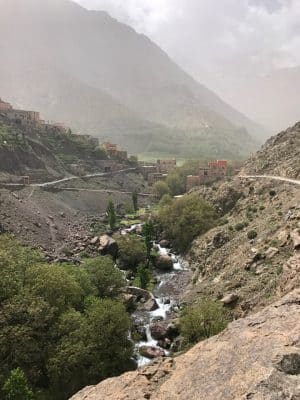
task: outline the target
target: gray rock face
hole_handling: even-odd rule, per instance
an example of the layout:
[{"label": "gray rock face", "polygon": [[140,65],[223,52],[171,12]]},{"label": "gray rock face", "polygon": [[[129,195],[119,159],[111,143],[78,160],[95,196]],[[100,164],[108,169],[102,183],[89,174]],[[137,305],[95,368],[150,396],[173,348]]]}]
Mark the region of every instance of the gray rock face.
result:
[{"label": "gray rock face", "polygon": [[139,400],[147,398],[153,400],[293,400],[300,400],[300,289],[297,289],[278,302],[266,308],[253,316],[235,321],[222,333],[198,344],[186,353],[173,360],[169,359],[155,361],[153,365],[147,366],[137,371],[127,373],[117,378],[108,379],[96,386],[88,387],[74,396],[71,400]]}]

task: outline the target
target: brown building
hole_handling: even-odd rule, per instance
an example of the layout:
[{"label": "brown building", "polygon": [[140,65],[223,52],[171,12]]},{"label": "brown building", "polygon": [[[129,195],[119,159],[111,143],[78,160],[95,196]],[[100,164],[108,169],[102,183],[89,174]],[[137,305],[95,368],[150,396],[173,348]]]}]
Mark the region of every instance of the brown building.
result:
[{"label": "brown building", "polygon": [[1,100],[1,97],[0,100],[0,112],[6,112],[12,110],[12,107],[10,103],[5,102]]},{"label": "brown building", "polygon": [[128,156],[127,152],[120,149],[117,144],[113,144],[109,142],[104,142],[102,145],[102,146],[106,152],[111,158],[121,161],[127,161],[128,157]]},{"label": "brown building", "polygon": [[157,165],[153,164],[155,165],[140,165],[139,169],[145,180],[148,180],[149,174],[154,174],[158,172],[158,170]]},{"label": "brown building", "polygon": [[39,123],[40,119],[40,114],[39,112],[31,111],[20,110],[10,109],[6,114],[9,119],[20,125],[28,125],[35,124]]},{"label": "brown building", "polygon": [[154,185],[156,182],[164,180],[167,178],[167,174],[163,174],[159,172],[155,172],[157,173],[149,173],[148,176],[148,182],[150,186]]},{"label": "brown building", "polygon": [[177,164],[176,160],[157,160],[157,163],[158,171],[163,174],[167,174],[174,170],[176,168]]},{"label": "brown building", "polygon": [[186,182],[186,190],[189,191],[194,187],[213,182],[218,179],[224,178],[227,173],[227,169],[228,165],[227,161],[221,160],[210,162],[208,164],[208,168],[199,168],[199,176],[188,176]]}]

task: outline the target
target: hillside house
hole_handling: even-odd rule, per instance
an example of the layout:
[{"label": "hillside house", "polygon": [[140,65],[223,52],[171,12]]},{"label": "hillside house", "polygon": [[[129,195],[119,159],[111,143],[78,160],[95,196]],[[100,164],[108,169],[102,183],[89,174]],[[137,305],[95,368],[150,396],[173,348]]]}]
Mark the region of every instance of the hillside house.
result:
[{"label": "hillside house", "polygon": [[6,112],[12,110],[13,108],[11,104],[7,102],[4,102],[0,97],[0,112]]},{"label": "hillside house", "polygon": [[171,172],[175,169],[177,165],[177,161],[175,160],[157,160],[157,167],[159,172],[163,174],[167,174]]},{"label": "hillside house", "polygon": [[186,191],[190,191],[194,187],[213,182],[216,180],[224,178],[227,174],[228,162],[224,160],[216,160],[218,161],[209,162],[207,168],[202,168],[204,167],[199,168],[199,173],[196,177],[191,175],[187,177],[186,182]]},{"label": "hillside house", "polygon": [[38,124],[40,120],[40,112],[11,109],[6,112],[7,117],[11,120],[17,124],[24,126],[34,124]]},{"label": "hillside house", "polygon": [[128,156],[127,152],[119,148],[117,144],[113,144],[109,142],[104,142],[102,145],[103,148],[109,156],[110,158],[115,159],[121,161],[126,161],[128,160]]}]

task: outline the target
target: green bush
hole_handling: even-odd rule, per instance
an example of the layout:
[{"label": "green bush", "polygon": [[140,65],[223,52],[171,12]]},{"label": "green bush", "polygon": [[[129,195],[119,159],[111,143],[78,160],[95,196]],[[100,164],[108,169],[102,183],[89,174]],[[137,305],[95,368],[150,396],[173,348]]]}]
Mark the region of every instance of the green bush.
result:
[{"label": "green bush", "polygon": [[5,395],[5,400],[33,400],[33,392],[29,387],[24,372],[19,368],[12,370],[9,377],[5,383],[3,387],[3,391]]},{"label": "green bush", "polygon": [[236,231],[240,231],[244,229],[246,225],[245,225],[244,221],[243,223],[237,223],[234,227],[234,228]]},{"label": "green bush", "polygon": [[256,238],[257,236],[257,232],[254,230],[252,230],[248,232],[247,235],[248,239],[252,240]]},{"label": "green bush", "polygon": [[220,302],[216,302],[211,300],[203,300],[201,303],[188,307],[182,313],[180,320],[180,331],[185,340],[188,345],[191,345],[217,334],[224,330],[230,319],[229,314]]},{"label": "green bush", "polygon": [[118,263],[120,268],[126,270],[130,270],[136,272],[137,268],[140,263],[146,262],[147,258],[147,251],[145,243],[143,239],[139,237],[132,235],[124,235],[126,236],[121,236],[117,238],[118,248],[119,246],[118,259]]},{"label": "green bush", "polygon": [[170,191],[168,186],[166,182],[162,181],[158,181],[153,185],[152,190],[153,194],[159,199],[161,199],[164,195],[169,194],[170,194]]},{"label": "green bush", "polygon": [[159,225],[166,235],[172,242],[177,251],[183,252],[186,251],[197,236],[204,233],[214,226],[217,220],[217,216],[212,206],[205,201],[196,194],[188,195],[181,198],[174,200],[170,205],[165,207],[160,210],[157,217]]}]

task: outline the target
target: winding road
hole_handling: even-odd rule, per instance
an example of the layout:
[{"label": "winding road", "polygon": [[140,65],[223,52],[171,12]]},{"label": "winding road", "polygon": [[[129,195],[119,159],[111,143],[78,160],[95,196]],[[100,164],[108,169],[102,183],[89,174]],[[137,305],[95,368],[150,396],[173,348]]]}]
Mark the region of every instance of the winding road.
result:
[{"label": "winding road", "polygon": [[279,176],[263,175],[239,175],[239,178],[242,179],[263,179],[276,180],[294,184],[300,186],[300,180],[293,179]]}]

